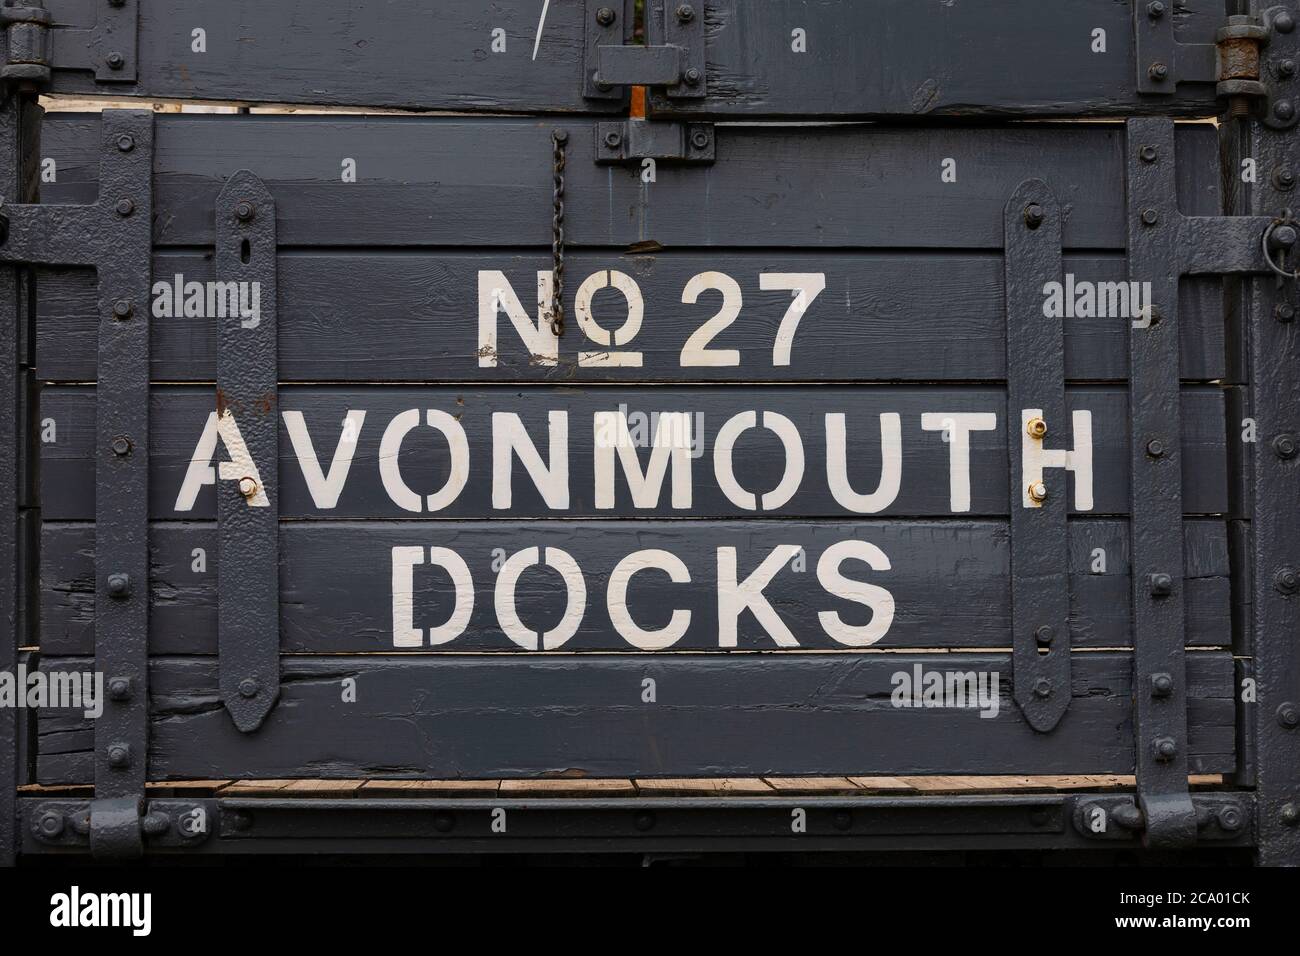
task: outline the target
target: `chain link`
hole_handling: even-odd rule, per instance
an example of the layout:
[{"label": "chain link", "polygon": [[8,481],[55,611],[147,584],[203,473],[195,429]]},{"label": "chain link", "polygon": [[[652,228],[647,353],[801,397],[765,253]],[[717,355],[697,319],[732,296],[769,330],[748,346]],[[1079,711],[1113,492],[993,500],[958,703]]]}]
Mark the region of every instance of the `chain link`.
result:
[{"label": "chain link", "polygon": [[552,131],[554,185],[553,194],[552,244],[553,262],[553,295],[550,324],[553,334],[558,338],[564,334],[564,250],[565,234],[564,229],[565,151],[568,135],[567,130],[557,129]]}]

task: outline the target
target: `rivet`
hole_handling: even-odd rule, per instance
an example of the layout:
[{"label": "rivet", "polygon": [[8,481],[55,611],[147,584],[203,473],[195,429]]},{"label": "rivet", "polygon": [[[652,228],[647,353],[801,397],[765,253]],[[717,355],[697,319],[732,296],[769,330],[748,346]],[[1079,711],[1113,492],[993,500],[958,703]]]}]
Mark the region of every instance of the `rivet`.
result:
[{"label": "rivet", "polygon": [[119,136],[116,141],[117,147],[121,152],[129,152],[134,148],[135,144],[133,136],[124,133]]},{"label": "rivet", "polygon": [[1171,761],[1177,754],[1178,750],[1176,741],[1171,737],[1158,737],[1154,742],[1154,753],[1157,759],[1163,762]]},{"label": "rivet", "polygon": [[1041,699],[1045,699],[1051,696],[1052,690],[1052,684],[1050,680],[1046,678],[1040,678],[1034,683],[1033,690],[1034,695]]},{"label": "rivet", "polygon": [[832,820],[833,825],[837,830],[846,831],[850,829],[852,824],[852,815],[850,811],[845,809],[835,810]]},{"label": "rivet", "polygon": [[1284,34],[1288,34],[1292,32],[1295,26],[1295,22],[1291,14],[1285,11],[1279,13],[1273,17],[1272,22],[1273,27],[1279,32]]},{"label": "rivet", "polygon": [[121,676],[111,678],[108,685],[109,695],[110,699],[119,702],[124,702],[130,699],[131,695],[131,681],[129,677]]},{"label": "rivet", "polygon": [[689,4],[679,4],[675,12],[676,17],[680,22],[685,23],[692,21],[695,16],[695,9]]},{"label": "rivet", "polygon": [[1159,19],[1164,15],[1165,11],[1164,3],[1159,0],[1152,0],[1147,6],[1147,13],[1149,18],[1154,19]]},{"label": "rivet", "polygon": [[125,64],[125,59],[122,53],[114,51],[109,53],[106,58],[106,62],[110,69],[115,71],[123,68]]},{"label": "rivet", "polygon": [[1278,723],[1285,729],[1292,730],[1300,726],[1300,709],[1293,702],[1285,702],[1278,707],[1276,715]]},{"label": "rivet", "polygon": [[246,698],[251,698],[256,697],[260,689],[260,684],[256,679],[250,678],[245,678],[239,683],[238,688],[240,695]]},{"label": "rivet", "polygon": [[1294,320],[1295,316],[1295,306],[1289,303],[1280,303],[1275,306],[1275,317],[1279,322],[1288,323]]},{"label": "rivet", "polygon": [[1289,191],[1294,188],[1296,179],[1294,172],[1290,168],[1282,167],[1274,171],[1272,179],[1276,188],[1282,191]]},{"label": "rivet", "polygon": [[622,142],[621,134],[616,131],[611,131],[606,133],[604,140],[606,146],[611,149],[615,149],[619,147]]},{"label": "rivet", "polygon": [[132,448],[132,444],[128,438],[124,436],[115,436],[111,442],[111,447],[114,453],[120,457],[130,454]]},{"label": "rivet", "polygon": [[114,317],[119,320],[125,320],[131,318],[133,314],[133,303],[127,299],[119,299],[114,303],[113,310]]},{"label": "rivet", "polygon": [[1155,146],[1149,145],[1145,145],[1140,148],[1139,155],[1142,160],[1149,163],[1155,162],[1158,156],[1158,152]]},{"label": "rivet", "polygon": [[119,572],[110,574],[107,576],[107,588],[109,595],[115,598],[124,598],[130,594],[130,579],[128,574]]},{"label": "rivet", "polygon": [[1285,78],[1292,77],[1296,71],[1296,65],[1294,60],[1288,59],[1284,59],[1277,62],[1277,71],[1279,75]]},{"label": "rivet", "polygon": [[131,751],[129,745],[125,743],[114,743],[109,746],[107,752],[108,761],[111,767],[118,769],[123,769],[129,767],[131,762]]},{"label": "rivet", "polygon": [[1036,229],[1040,227],[1045,220],[1045,213],[1040,203],[1030,203],[1023,209],[1023,218],[1026,225],[1029,229]]},{"label": "rivet", "polygon": [[1152,696],[1162,698],[1171,696],[1174,684],[1172,676],[1167,673],[1155,673],[1151,677]]},{"label": "rivet", "polygon": [[1280,225],[1269,232],[1269,244],[1272,249],[1290,250],[1300,239],[1300,233],[1292,225]]},{"label": "rivet", "polygon": [[234,213],[237,219],[242,222],[247,222],[252,220],[255,216],[256,212],[256,208],[254,204],[247,200],[242,200],[237,202],[234,209]]},{"label": "rivet", "polygon": [[44,811],[35,822],[33,829],[40,835],[48,839],[54,839],[61,835],[65,826],[65,821],[63,815],[54,811]]},{"label": "rivet", "polygon": [[684,75],[684,80],[687,86],[697,86],[701,79],[701,74],[699,70],[695,68],[689,68]]},{"label": "rivet", "polygon": [[1274,105],[1273,112],[1276,117],[1281,120],[1286,121],[1290,120],[1294,114],[1294,108],[1291,102],[1286,100],[1278,100]]},{"label": "rivet", "polygon": [[1217,816],[1217,821],[1221,829],[1230,832],[1234,832],[1240,829],[1244,823],[1244,816],[1240,807],[1235,804],[1228,804],[1219,809]]},{"label": "rivet", "polygon": [[596,14],[596,19],[599,24],[603,26],[610,26],[615,22],[616,16],[615,11],[609,7],[600,7]]},{"label": "rivet", "polygon": [[1041,645],[1050,645],[1054,639],[1055,635],[1054,627],[1047,625],[1042,625],[1036,629],[1035,634],[1036,641]]},{"label": "rivet", "polygon": [[1294,826],[1300,823],[1300,806],[1292,802],[1283,805],[1280,810],[1280,819],[1283,824],[1289,826]]},{"label": "rivet", "polygon": [[454,818],[452,814],[445,811],[435,813],[434,820],[434,826],[437,831],[443,833],[450,832],[454,826]]},{"label": "rivet", "polygon": [[710,139],[708,132],[698,129],[692,134],[691,141],[693,146],[697,149],[705,149],[709,144]]},{"label": "rivet", "polygon": [[634,825],[638,831],[645,832],[653,828],[655,824],[655,817],[652,811],[639,811],[634,818]]},{"label": "rivet", "polygon": [[1171,574],[1160,572],[1149,575],[1149,587],[1151,595],[1155,597],[1165,597],[1171,595],[1173,590],[1173,583]]},{"label": "rivet", "polygon": [[1032,438],[1041,440],[1047,434],[1047,426],[1045,421],[1040,417],[1033,417],[1026,424],[1026,433]]},{"label": "rivet", "polygon": [[253,498],[258,493],[258,484],[255,479],[245,476],[240,479],[238,485],[239,491],[244,498]]},{"label": "rivet", "polygon": [[133,201],[128,198],[123,198],[118,200],[115,207],[116,211],[119,216],[126,217],[130,216],[134,211],[135,207]]},{"label": "rivet", "polygon": [[1300,445],[1292,434],[1280,434],[1273,439],[1272,446],[1275,453],[1278,457],[1284,460],[1288,460],[1294,458],[1300,449]]},{"label": "rivet", "polygon": [[1040,481],[1036,481],[1029,485],[1027,491],[1028,496],[1032,501],[1041,503],[1047,499],[1048,495],[1048,489],[1044,482]]},{"label": "rivet", "polygon": [[1300,572],[1293,568],[1287,567],[1277,571],[1274,577],[1274,587],[1283,594],[1294,594],[1300,591]]},{"label": "rivet", "polygon": [[1152,64],[1148,71],[1149,77],[1156,82],[1162,82],[1166,80],[1168,76],[1168,68],[1166,64],[1158,62]]},{"label": "rivet", "polygon": [[1159,220],[1159,212],[1154,208],[1146,208],[1141,215],[1141,220],[1145,226],[1154,226]]},{"label": "rivet", "polygon": [[1165,447],[1163,443],[1160,439],[1151,439],[1146,446],[1146,451],[1149,457],[1158,459],[1164,456],[1165,452]]}]

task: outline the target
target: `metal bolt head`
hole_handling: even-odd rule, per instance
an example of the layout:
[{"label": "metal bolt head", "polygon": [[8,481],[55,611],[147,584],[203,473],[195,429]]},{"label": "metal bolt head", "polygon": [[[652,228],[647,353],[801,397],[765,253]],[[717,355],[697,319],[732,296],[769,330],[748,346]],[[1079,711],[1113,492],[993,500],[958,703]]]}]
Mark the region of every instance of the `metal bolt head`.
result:
[{"label": "metal bolt head", "polygon": [[1165,452],[1165,447],[1163,442],[1159,439],[1152,439],[1147,443],[1146,450],[1149,457],[1158,459],[1164,456]]},{"label": "metal bolt head", "polygon": [[846,809],[835,810],[832,819],[833,826],[838,830],[843,831],[848,831],[852,825],[852,812]]},{"label": "metal bolt head", "polygon": [[1148,17],[1154,20],[1162,17],[1165,12],[1165,4],[1159,0],[1152,0],[1147,6],[1147,13]]},{"label": "metal bolt head", "polygon": [[246,698],[252,698],[256,697],[260,689],[260,684],[255,678],[244,678],[239,684],[238,688],[240,695]]},{"label": "metal bolt head", "polygon": [[1168,76],[1168,68],[1166,64],[1158,62],[1152,64],[1148,71],[1149,77],[1156,82],[1162,82],[1166,80]]},{"label": "metal bolt head", "polygon": [[1244,815],[1240,807],[1235,804],[1228,804],[1219,809],[1216,819],[1221,829],[1230,832],[1234,832],[1240,829],[1245,821]]},{"label": "metal bolt head", "polygon": [[1291,14],[1284,11],[1279,13],[1273,17],[1272,22],[1273,27],[1279,32],[1285,34],[1289,34],[1294,30],[1295,22]]},{"label": "metal bolt head", "polygon": [[622,141],[621,134],[616,131],[611,130],[604,135],[604,142],[607,147],[611,149],[616,149],[621,145]]},{"label": "metal bolt head", "polygon": [[557,128],[552,131],[552,140],[557,144],[563,144],[567,143],[569,136],[567,129]]},{"label": "metal bolt head", "polygon": [[1032,438],[1041,440],[1047,433],[1047,426],[1045,421],[1040,417],[1033,417],[1026,424],[1026,433]]},{"label": "metal bolt head", "polygon": [[1151,676],[1151,682],[1152,696],[1160,698],[1165,698],[1171,696],[1173,692],[1174,683],[1171,675],[1167,673],[1156,673]]},{"label": "metal bolt head", "polygon": [[135,144],[134,138],[130,134],[124,133],[117,138],[116,143],[118,149],[123,152],[129,152],[134,148]]},{"label": "metal bolt head", "polygon": [[1296,72],[1296,64],[1294,60],[1288,59],[1279,60],[1276,66],[1277,71],[1280,76],[1287,78],[1294,76]]},{"label": "metal bolt head", "polygon": [[1041,503],[1047,499],[1048,495],[1048,489],[1044,482],[1040,481],[1036,481],[1029,485],[1027,491],[1028,496],[1032,501]]},{"label": "metal bolt head", "polygon": [[1037,203],[1031,203],[1026,205],[1023,211],[1023,218],[1026,226],[1031,229],[1037,229],[1042,225],[1045,220],[1045,212],[1042,206]]},{"label": "metal bolt head", "polygon": [[1155,225],[1159,220],[1159,212],[1154,208],[1146,208],[1141,215],[1141,220],[1144,225],[1149,226]]},{"label": "metal bolt head", "polygon": [[435,814],[434,819],[434,824],[435,828],[438,832],[445,833],[450,832],[454,826],[454,818],[451,813],[443,811]]},{"label": "metal bolt head", "polygon": [[65,827],[65,821],[63,815],[51,810],[47,810],[34,820],[32,826],[33,831],[39,836],[48,839],[54,839],[61,835]]},{"label": "metal bolt head", "polygon": [[1151,595],[1155,597],[1165,597],[1171,595],[1173,590],[1173,582],[1171,574],[1160,572],[1149,575],[1149,586]]},{"label": "metal bolt head", "polygon": [[1163,762],[1171,761],[1178,754],[1178,749],[1176,741],[1171,737],[1160,737],[1155,740],[1153,744],[1154,753],[1157,759]]},{"label": "metal bolt head", "polygon": [[1040,678],[1034,683],[1033,692],[1035,696],[1041,699],[1045,699],[1051,696],[1052,692],[1052,684],[1050,680],[1046,678]]},{"label": "metal bolt head", "polygon": [[1293,171],[1287,167],[1282,167],[1274,171],[1273,178],[1273,182],[1276,188],[1283,191],[1289,191],[1293,189],[1296,181],[1296,177]]},{"label": "metal bolt head", "polygon": [[684,3],[678,5],[675,12],[676,17],[680,22],[685,23],[692,21],[695,16],[695,9],[689,4]]},{"label": "metal bolt head", "polygon": [[1289,303],[1279,303],[1275,308],[1275,316],[1278,321],[1288,323],[1294,320],[1295,316],[1295,306]]},{"label": "metal bolt head", "polygon": [[1277,100],[1274,105],[1273,110],[1274,116],[1281,120],[1288,121],[1294,116],[1294,106],[1289,100]]},{"label": "metal bolt head", "polygon": [[1139,155],[1142,160],[1149,163],[1155,162],[1158,157],[1158,152],[1155,146],[1149,145],[1145,145],[1140,148]]},{"label": "metal bolt head", "polygon": [[1053,627],[1049,625],[1042,625],[1035,630],[1035,637],[1038,644],[1046,646],[1051,644],[1055,636],[1055,632]]},{"label": "metal bolt head", "polygon": [[1295,826],[1300,823],[1300,805],[1293,802],[1282,805],[1280,812],[1280,817],[1283,824],[1289,826]]},{"label": "metal bolt head", "polygon": [[611,7],[600,7],[596,14],[596,21],[602,26],[610,26],[616,21],[616,13]]},{"label": "metal bolt head", "polygon": [[135,208],[133,201],[128,198],[123,198],[118,200],[115,206],[115,210],[119,216],[126,217],[131,216]]},{"label": "metal bolt head", "polygon": [[131,753],[130,746],[125,743],[114,743],[109,746],[107,753],[109,763],[111,767],[118,769],[123,769],[129,767],[131,762]]},{"label": "metal bolt head", "polygon": [[1279,225],[1269,233],[1269,244],[1272,249],[1290,249],[1295,245],[1300,236],[1295,227],[1288,225]]},{"label": "metal bolt head", "polygon": [[1300,591],[1300,572],[1293,568],[1285,567],[1276,572],[1274,579],[1274,587],[1283,594],[1294,594]]},{"label": "metal bolt head", "polygon": [[114,701],[119,702],[124,702],[130,699],[131,695],[131,681],[129,677],[123,676],[118,676],[110,679],[108,686],[109,697]]},{"label": "metal bolt head", "polygon": [[122,457],[129,455],[132,449],[132,444],[128,438],[124,436],[117,436],[112,439],[111,446],[112,450],[117,456]]},{"label": "metal bolt head", "polygon": [[1300,726],[1300,708],[1295,703],[1289,702],[1285,702],[1278,707],[1276,713],[1276,717],[1279,725],[1288,730],[1293,730]]},{"label": "metal bolt head", "polygon": [[110,69],[115,71],[120,70],[125,66],[125,59],[122,52],[114,51],[109,53],[106,58],[106,62]]},{"label": "metal bolt head", "polygon": [[637,813],[634,819],[634,825],[638,831],[645,832],[653,828],[655,824],[655,817],[652,811],[645,810]]},{"label": "metal bolt head", "polygon": [[246,476],[239,479],[238,488],[241,495],[246,498],[252,498],[258,493],[258,484],[255,479]]},{"label": "metal bolt head", "polygon": [[252,220],[256,214],[256,208],[254,204],[247,200],[242,200],[237,202],[234,209],[234,213],[237,219],[242,222],[247,222]]},{"label": "metal bolt head", "polygon": [[691,142],[694,147],[701,150],[706,148],[709,144],[710,140],[708,133],[701,129],[696,129],[691,136]]},{"label": "metal bolt head", "polygon": [[1295,436],[1288,434],[1280,434],[1273,439],[1272,446],[1275,453],[1280,459],[1289,460],[1295,457],[1300,450],[1300,445]]},{"label": "metal bolt head", "polygon": [[697,86],[701,80],[701,72],[695,68],[689,68],[684,75],[684,82],[689,86]]},{"label": "metal bolt head", "polygon": [[124,598],[130,594],[130,579],[128,574],[119,572],[108,575],[107,582],[107,589],[110,596],[119,599]]},{"label": "metal bolt head", "polygon": [[114,303],[113,310],[114,317],[119,320],[125,320],[131,318],[133,314],[133,303],[127,299],[119,299]]}]

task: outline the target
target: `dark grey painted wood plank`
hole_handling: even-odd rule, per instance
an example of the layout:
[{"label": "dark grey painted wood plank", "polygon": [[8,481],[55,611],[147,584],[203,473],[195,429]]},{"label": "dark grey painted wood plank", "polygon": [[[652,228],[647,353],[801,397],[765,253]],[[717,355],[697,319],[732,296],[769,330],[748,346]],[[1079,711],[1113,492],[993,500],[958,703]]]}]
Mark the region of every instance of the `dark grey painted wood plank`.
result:
[{"label": "dark grey painted wood plank", "polygon": [[[634,279],[644,302],[644,325],[629,346],[644,354],[641,368],[578,365],[577,352],[596,347],[574,322],[561,342],[559,365],[538,364],[503,312],[498,318],[497,367],[479,367],[479,271],[500,271],[535,323],[537,272],[552,268],[549,251],[524,255],[514,251],[381,254],[283,254],[279,258],[279,374],[283,381],[554,380],[860,380],[985,380],[1005,378],[1005,317],[1001,255],[807,252],[758,253],[667,252],[657,255],[578,254],[567,257],[566,315],[573,316],[574,297],[582,283],[602,270],[617,269]],[[91,381],[96,375],[93,329],[95,287],[92,269],[50,268],[39,271],[37,367],[43,380]],[[1182,377],[1191,380],[1218,380],[1224,373],[1224,327],[1221,279],[1191,276],[1183,283],[1179,320]],[[212,381],[215,373],[216,320],[172,314],[152,321],[152,375],[163,381]],[[1127,331],[1124,317],[1065,317],[1066,377],[1078,380],[1124,380],[1127,376]],[[694,305],[682,304],[683,292],[694,275],[716,269],[736,281],[744,299],[738,319],[712,339],[710,348],[739,350],[736,367],[683,367],[682,351],[690,336],[722,308],[722,292],[705,292]],[[760,289],[763,273],[823,273],[826,285],[800,320],[787,366],[773,365],[773,342],[792,300],[791,291]],[[210,252],[172,252],[155,258],[154,281],[174,286],[214,279]],[[1067,256],[1064,268],[1081,283],[1128,281],[1122,256]],[[628,311],[622,295],[607,289],[595,299],[596,317],[607,329],[620,327]]]},{"label": "dark grey painted wood plank", "polygon": [[[613,621],[607,594],[611,571],[630,554],[647,549],[663,549],[683,561],[690,582],[672,583],[665,572],[651,570],[633,576],[625,602],[616,602],[641,629],[663,629],[677,608],[691,612],[689,626],[671,650],[719,650],[717,548],[735,548],[741,578],[782,543],[804,548],[803,571],[787,564],[763,590],[801,648],[844,649],[819,624],[819,612],[834,611],[848,624],[866,624],[873,614],[860,604],[830,595],[818,581],[818,562],[828,546],[844,540],[868,541],[883,550],[891,568],[872,572],[860,563],[846,562],[841,573],[886,589],[895,601],[892,622],[875,647],[1009,647],[1008,536],[1005,521],[812,522],[462,522],[417,525],[288,522],[281,530],[280,636],[283,651],[295,653],[381,652],[394,650],[392,548],[423,547],[421,566],[411,571],[412,625],[426,630],[450,619],[457,598],[449,574],[427,562],[428,547],[450,548],[465,561],[474,584],[474,607],[465,632],[449,642],[422,649],[436,651],[520,651],[498,626],[493,593],[502,558],[526,547],[562,548],[582,569],[587,590],[585,615],[565,651],[634,650]],[[152,527],[151,650],[156,655],[216,654],[217,551],[211,523],[158,523]],[[1131,647],[1127,522],[1080,518],[1069,524],[1072,647]],[[93,646],[93,525],[46,523],[42,532],[41,647],[46,655],[86,655]],[[1202,519],[1185,522],[1188,645],[1230,646],[1228,537],[1223,521]],[[515,594],[521,620],[541,631],[555,627],[563,611],[562,586],[556,573],[537,569],[524,573]],[[740,615],[737,650],[776,650],[777,643],[751,614]]]},{"label": "dark grey painted wood plank", "polygon": [[[881,480],[881,414],[899,414],[900,491],[879,515],[953,515],[952,447],[941,432],[922,428],[922,414],[995,413],[997,430],[971,433],[969,516],[1007,514],[1006,392],[995,387],[779,386],[761,395],[744,386],[597,387],[284,387],[279,391],[279,413],[300,411],[322,470],[328,472],[350,411],[366,410],[345,484],[334,508],[317,507],[282,419],[280,439],[281,517],[408,518],[632,516],[720,517],[752,515],[725,494],[715,464],[714,439],[732,417],[752,411],[774,412],[788,418],[798,433],[806,466],[794,496],[765,513],[787,517],[852,517],[854,513],[836,499],[828,476],[826,414],[843,413],[849,450],[847,472],[852,491],[874,493]],[[599,507],[596,498],[596,413],[617,413],[622,407],[629,417],[667,412],[693,415],[690,434],[703,436],[699,458],[690,458],[691,499],[687,507],[671,507],[671,474],[660,489],[658,506],[635,507],[615,450],[613,507]],[[466,482],[441,510],[412,512],[399,505],[382,479],[381,441],[398,415],[410,411],[422,423],[425,409],[451,417],[465,433],[469,462]],[[213,389],[196,386],[156,386],[151,409],[151,512],[155,518],[210,518],[215,504],[212,484],[199,487],[192,509],[178,511],[179,495],[214,403]],[[42,392],[42,416],[56,423],[58,441],[42,444],[41,477],[43,513],[46,520],[89,519],[93,513],[94,388],[87,386],[50,386]],[[1187,514],[1223,514],[1227,504],[1223,395],[1215,386],[1187,386],[1183,396],[1184,501]],[[546,461],[551,411],[568,413],[568,507],[547,503],[519,464],[514,465],[510,507],[493,507],[493,415],[515,413]],[[1126,389],[1102,385],[1067,389],[1067,406],[1092,413],[1094,515],[1129,513]],[[451,489],[449,444],[439,430],[421,424],[406,434],[397,460],[402,482],[418,496]],[[742,490],[761,496],[781,489],[787,460],[776,433],[760,426],[742,434],[733,447],[733,469]],[[1046,479],[1054,494],[1078,486],[1074,475],[1050,468]],[[1071,448],[1074,440],[1060,427],[1050,447]],[[639,452],[642,470],[649,459],[649,448],[628,448]],[[261,411],[236,409],[234,418]]]},{"label": "dark grey painted wood plank", "polygon": [[[1138,95],[1133,47],[1132,5],[1145,8],[1146,0],[1078,0],[1068,3],[1044,3],[1039,0],[987,0],[955,3],[948,0],[766,0],[710,0],[695,5],[705,12],[706,99],[653,98],[655,112],[746,117],[785,115],[842,117],[875,114],[918,116],[983,113],[1034,114],[1087,113],[1093,115],[1168,112],[1184,115],[1214,115],[1218,110],[1212,82],[1180,84],[1175,96]],[[1211,44],[1224,16],[1223,5],[1212,0],[1190,0],[1169,6],[1179,42]],[[1105,53],[1093,51],[1094,30],[1105,30]],[[795,30],[803,30],[804,53],[795,52]],[[675,0],[650,0],[656,8],[676,9]]]},{"label": "dark grey painted wood plank", "polygon": [[[572,246],[628,246],[639,243],[719,247],[1002,249],[1002,208],[1024,178],[1043,178],[1067,211],[1062,240],[1068,249],[1124,249],[1122,127],[1109,124],[1033,124],[992,128],[891,128],[860,124],[808,126],[722,126],[715,129],[717,162],[709,166],[659,165],[654,184],[642,184],[640,166],[597,166],[592,121],[568,118],[562,124],[570,133],[566,171],[566,241]],[[228,176],[246,167],[264,181],[276,199],[281,245],[460,246],[549,246],[552,209],[552,121],[484,118],[163,115],[158,116],[155,155],[155,240],[162,245],[212,245],[214,201]],[[65,203],[93,200],[100,124],[95,115],[57,113],[45,123],[43,155],[56,161],[59,179],[42,187],[43,201]],[[1218,214],[1219,165],[1214,127],[1195,124],[1178,129],[1179,200],[1186,214]],[[356,159],[357,182],[341,183],[342,159]],[[943,160],[956,160],[957,181],[942,182]]]},{"label": "dark grey painted wood plank", "polygon": [[[159,658],[151,668],[151,779],[204,779],[308,777],[480,778],[568,772],[592,777],[749,776],[820,774],[1132,773],[1131,656],[1104,652],[1075,655],[1071,707],[1053,734],[1033,733],[1010,698],[1010,663],[1008,655],[809,654],[624,656],[608,655],[287,658],[281,701],[255,736],[238,734],[219,704],[214,660]],[[1222,773],[1234,769],[1233,662],[1226,652],[1188,653],[1190,771]],[[923,671],[999,673],[997,716],[983,719],[977,709],[895,707],[896,674],[910,675],[918,664]],[[41,712],[38,778],[44,784],[68,784],[88,780],[90,725],[79,713]],[[44,658],[46,670],[80,670],[91,664],[85,658]],[[356,702],[343,703],[343,681],[355,679]],[[656,703],[642,702],[646,679],[654,681]]]}]

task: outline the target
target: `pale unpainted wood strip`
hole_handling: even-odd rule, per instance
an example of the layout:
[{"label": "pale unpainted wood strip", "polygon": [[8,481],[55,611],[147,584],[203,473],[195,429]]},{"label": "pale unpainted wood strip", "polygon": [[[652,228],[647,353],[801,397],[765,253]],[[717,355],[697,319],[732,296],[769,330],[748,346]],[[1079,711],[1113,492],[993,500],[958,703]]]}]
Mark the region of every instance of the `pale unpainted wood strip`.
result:
[{"label": "pale unpainted wood strip", "polygon": [[832,776],[828,777],[766,777],[761,779],[777,791],[792,793],[808,793],[857,791],[857,787],[849,778],[841,776]]},{"label": "pale unpainted wood strip", "polygon": [[634,795],[638,789],[631,779],[605,778],[590,779],[582,778],[551,778],[549,779],[512,779],[500,781],[499,791],[503,794],[525,795],[529,794],[554,796],[561,795],[593,796],[622,795]]},{"label": "pale unpainted wood strip", "polygon": [[500,782],[496,780],[366,780],[360,792],[361,797],[384,794],[417,796],[428,795],[454,795],[462,797],[492,795],[497,792]]},{"label": "pale unpainted wood strip", "polygon": [[902,778],[887,776],[854,776],[848,778],[855,786],[867,791],[878,792],[913,792],[914,788]]},{"label": "pale unpainted wood strip", "polygon": [[638,790],[643,793],[658,795],[672,794],[676,795],[689,794],[772,794],[775,790],[761,778],[663,778],[661,779],[637,779],[635,783]]},{"label": "pale unpainted wood strip", "polygon": [[288,780],[266,779],[268,780],[236,780],[223,790],[223,796],[250,796],[281,795],[288,786],[296,781]]}]

